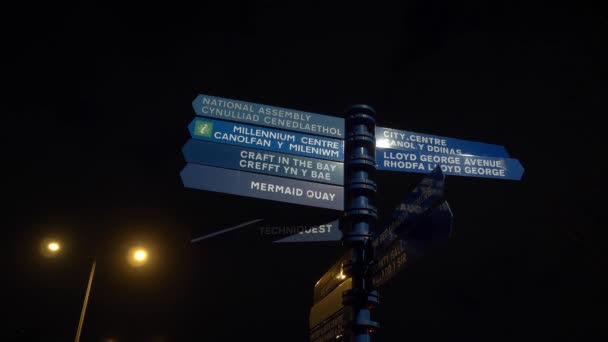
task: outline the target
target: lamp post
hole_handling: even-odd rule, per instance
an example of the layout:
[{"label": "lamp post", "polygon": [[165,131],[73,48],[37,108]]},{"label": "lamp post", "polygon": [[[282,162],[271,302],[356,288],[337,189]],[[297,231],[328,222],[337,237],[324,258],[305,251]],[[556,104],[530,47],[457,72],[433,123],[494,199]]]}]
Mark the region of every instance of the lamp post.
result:
[{"label": "lamp post", "polygon": [[[79,342],[81,334],[91,289],[96,267],[96,258],[92,257],[92,263],[85,295],[77,330],[75,338],[75,342]],[[130,265],[136,267],[141,267],[148,261],[148,251],[143,247],[137,246],[130,249],[127,255],[127,260]],[[61,250],[61,245],[58,241],[52,240],[43,241],[42,248],[44,256],[56,256]]]}]

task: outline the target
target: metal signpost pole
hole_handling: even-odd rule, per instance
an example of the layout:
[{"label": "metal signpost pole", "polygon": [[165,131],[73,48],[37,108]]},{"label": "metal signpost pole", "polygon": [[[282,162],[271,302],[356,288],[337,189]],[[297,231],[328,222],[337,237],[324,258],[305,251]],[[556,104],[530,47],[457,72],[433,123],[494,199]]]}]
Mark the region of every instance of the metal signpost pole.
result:
[{"label": "metal signpost pole", "polygon": [[350,311],[349,319],[350,337],[351,342],[369,342],[371,333],[380,326],[371,319],[371,310],[378,302],[378,293],[374,290],[371,278],[368,272],[373,261],[373,256],[371,228],[377,220],[377,208],[373,205],[377,187],[373,177],[376,169],[375,150],[375,112],[371,107],[364,105],[354,105],[347,111],[345,123],[346,129],[345,158],[345,213],[341,227],[343,231],[343,240],[345,247],[352,250],[352,258],[345,266],[345,271],[352,279],[352,289],[343,292],[343,303]]}]

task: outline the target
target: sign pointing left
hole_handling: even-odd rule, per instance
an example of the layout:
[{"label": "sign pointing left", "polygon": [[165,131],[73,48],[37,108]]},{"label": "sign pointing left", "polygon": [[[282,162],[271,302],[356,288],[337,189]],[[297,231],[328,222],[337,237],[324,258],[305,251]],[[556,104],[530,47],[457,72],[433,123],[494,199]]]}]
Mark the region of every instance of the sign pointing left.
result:
[{"label": "sign pointing left", "polygon": [[192,138],[202,140],[238,146],[305,156],[315,158],[342,161],[344,158],[344,141],[325,137],[307,135],[303,134],[231,122],[201,118],[196,118],[188,125]]},{"label": "sign pointing left", "polygon": [[185,187],[197,189],[277,201],[338,210],[343,210],[344,205],[343,188],[338,186],[303,181],[246,172],[225,169],[188,163],[180,174]]},{"label": "sign pointing left", "polygon": [[246,123],[276,128],[284,130],[298,131],[303,133],[319,135],[341,139],[344,139],[344,130],[345,126],[343,118],[266,105],[200,94],[196,98],[192,103],[194,111],[197,115],[212,118]]},{"label": "sign pointing left", "polygon": [[327,160],[317,159],[254,149],[224,144],[218,144],[200,140],[190,139],[182,149],[186,161],[192,163],[272,175],[338,185],[343,185],[343,163]]}]

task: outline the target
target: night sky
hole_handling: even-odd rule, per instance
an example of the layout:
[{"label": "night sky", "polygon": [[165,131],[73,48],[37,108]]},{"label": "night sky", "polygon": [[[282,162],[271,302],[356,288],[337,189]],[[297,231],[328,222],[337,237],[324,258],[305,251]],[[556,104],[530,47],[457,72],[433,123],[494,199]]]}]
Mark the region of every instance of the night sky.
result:
[{"label": "night sky", "polygon": [[[606,252],[607,244],[604,220],[605,126],[598,121],[606,112],[606,13],[573,2],[564,7],[548,2],[461,3],[429,0],[402,2],[397,5],[355,5],[332,8],[321,2],[247,4],[229,1],[192,5],[90,1],[67,5],[54,2],[16,4],[2,11],[2,121],[3,181],[3,318],[2,341],[69,341],[74,339],[92,259],[98,262],[81,341],[240,341],[249,336],[261,341],[308,341],[308,318],[314,283],[343,253],[340,243],[274,244],[251,227],[192,245],[191,239],[256,218],[278,223],[337,217],[333,211],[183,188],[179,173],[186,163],[180,149],[189,138],[187,125],[194,117],[191,102],[199,93],[341,117],[348,106],[362,102],[376,108],[378,126],[501,145],[526,168],[521,182],[447,176],[446,196],[454,214],[455,237],[398,275],[381,291],[381,304],[374,314],[382,326],[373,341],[592,341],[605,332]],[[422,179],[420,174],[377,171],[379,213],[383,218]],[[152,260],[144,267],[134,270],[125,264],[125,252],[135,241],[149,246]],[[49,260],[38,253],[40,241],[50,236],[62,240],[64,248],[61,255]]]}]

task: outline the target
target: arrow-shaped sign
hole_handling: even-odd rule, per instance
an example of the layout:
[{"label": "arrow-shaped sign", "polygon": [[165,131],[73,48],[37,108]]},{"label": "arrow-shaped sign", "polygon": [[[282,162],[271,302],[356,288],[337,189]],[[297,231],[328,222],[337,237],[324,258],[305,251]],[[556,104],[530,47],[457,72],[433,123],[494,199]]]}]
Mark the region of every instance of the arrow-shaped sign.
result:
[{"label": "arrow-shaped sign", "polygon": [[224,144],[219,144],[200,140],[190,139],[182,149],[186,161],[192,163],[271,175],[337,185],[343,185],[343,163],[327,160],[317,159],[280,153]]},{"label": "arrow-shaped sign", "polygon": [[187,164],[180,174],[185,187],[197,189],[231,194],[304,205],[339,210],[343,210],[344,204],[343,191],[342,187],[265,175],[219,168],[195,164]]},{"label": "arrow-shaped sign", "polygon": [[269,128],[204,118],[194,118],[188,126],[192,138],[214,142],[258,149],[305,156],[315,158],[325,159],[337,161],[343,161],[344,157],[344,141],[326,137],[307,135],[299,133],[278,130]]},{"label": "arrow-shaped sign", "polygon": [[404,172],[425,173],[433,169],[438,165],[441,165],[442,170],[445,174],[450,175],[512,180],[520,180],[524,171],[523,167],[517,159],[512,159],[496,157],[445,154],[415,151],[401,151],[386,149],[379,149],[376,154],[377,166],[378,170],[400,171]]},{"label": "arrow-shaped sign", "polygon": [[192,105],[196,114],[202,116],[225,120],[242,122],[257,125],[265,126],[294,131],[299,131],[305,133],[344,139],[344,128],[345,126],[343,118],[295,110],[249,102],[241,101],[201,94],[193,101]]},{"label": "arrow-shaped sign", "polygon": [[380,127],[376,127],[376,147],[381,148],[396,149],[410,152],[451,154],[460,155],[464,154],[480,156],[488,156],[509,158],[509,155],[503,146],[451,138],[412,132]]}]

